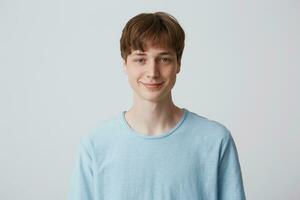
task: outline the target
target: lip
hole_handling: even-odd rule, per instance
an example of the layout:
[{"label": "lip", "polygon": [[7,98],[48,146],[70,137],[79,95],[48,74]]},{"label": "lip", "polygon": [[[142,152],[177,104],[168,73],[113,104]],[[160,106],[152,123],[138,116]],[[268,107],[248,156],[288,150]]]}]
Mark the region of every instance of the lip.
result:
[{"label": "lip", "polygon": [[142,81],[142,84],[148,88],[158,88],[162,85],[163,85],[164,82],[158,83],[153,83],[149,84],[151,83],[147,84],[149,83],[143,83]]}]

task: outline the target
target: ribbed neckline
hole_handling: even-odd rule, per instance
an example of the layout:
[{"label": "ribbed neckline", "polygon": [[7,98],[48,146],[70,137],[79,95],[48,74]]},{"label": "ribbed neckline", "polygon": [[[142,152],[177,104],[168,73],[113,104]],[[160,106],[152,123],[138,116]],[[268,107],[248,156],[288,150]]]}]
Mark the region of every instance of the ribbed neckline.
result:
[{"label": "ribbed neckline", "polygon": [[176,129],[179,128],[184,121],[188,113],[188,110],[186,108],[182,108],[182,109],[184,112],[181,118],[173,128],[166,132],[162,133],[161,133],[158,135],[146,135],[135,130],[131,128],[127,121],[126,122],[125,113],[128,111],[122,111],[121,114],[121,120],[126,129],[131,133],[138,137],[146,139],[157,139],[169,136],[170,135],[175,132]]}]

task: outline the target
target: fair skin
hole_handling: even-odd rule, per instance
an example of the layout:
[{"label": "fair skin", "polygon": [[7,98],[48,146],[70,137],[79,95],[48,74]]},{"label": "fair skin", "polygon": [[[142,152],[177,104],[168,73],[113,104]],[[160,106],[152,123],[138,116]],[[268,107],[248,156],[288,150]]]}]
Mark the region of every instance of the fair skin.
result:
[{"label": "fair skin", "polygon": [[[172,49],[148,45],[144,52],[139,50],[132,51],[131,53],[123,63],[124,70],[128,77],[130,85],[133,90],[133,105],[125,114],[126,122],[136,131],[145,135],[158,135],[168,131],[176,125],[183,115],[183,110],[173,103],[171,91],[176,81],[176,76],[180,70],[180,66],[176,54]],[[159,85],[150,85],[148,84],[163,83]]]}]

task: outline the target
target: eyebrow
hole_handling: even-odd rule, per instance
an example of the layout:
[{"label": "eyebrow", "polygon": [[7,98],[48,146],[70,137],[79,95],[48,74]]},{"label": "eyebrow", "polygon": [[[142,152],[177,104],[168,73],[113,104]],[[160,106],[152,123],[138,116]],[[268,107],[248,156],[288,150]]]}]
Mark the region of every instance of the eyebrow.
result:
[{"label": "eyebrow", "polygon": [[[142,56],[146,55],[146,53],[140,52],[135,52],[137,53],[133,53],[133,55]],[[169,52],[162,52],[157,55],[173,55]]]}]

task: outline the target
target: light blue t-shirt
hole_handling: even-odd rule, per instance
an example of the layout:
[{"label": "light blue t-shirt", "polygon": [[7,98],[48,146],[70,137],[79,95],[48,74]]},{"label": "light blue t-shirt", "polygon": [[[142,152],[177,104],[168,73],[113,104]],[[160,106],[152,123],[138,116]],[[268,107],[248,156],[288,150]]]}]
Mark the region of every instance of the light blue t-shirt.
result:
[{"label": "light blue t-shirt", "polygon": [[208,119],[190,111],[183,107],[184,114],[175,127],[167,132],[154,136],[148,136],[131,129],[124,116],[125,111],[120,112],[116,117],[103,121],[89,133],[82,137],[79,145],[74,168],[72,174],[70,188],[68,195],[68,200],[245,200],[245,196],[241,171],[237,150],[231,134],[227,128],[218,122]]}]

